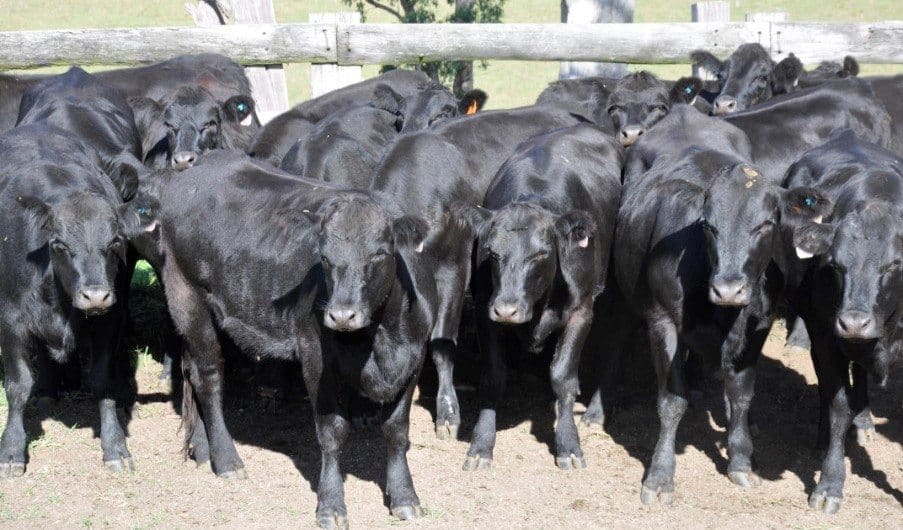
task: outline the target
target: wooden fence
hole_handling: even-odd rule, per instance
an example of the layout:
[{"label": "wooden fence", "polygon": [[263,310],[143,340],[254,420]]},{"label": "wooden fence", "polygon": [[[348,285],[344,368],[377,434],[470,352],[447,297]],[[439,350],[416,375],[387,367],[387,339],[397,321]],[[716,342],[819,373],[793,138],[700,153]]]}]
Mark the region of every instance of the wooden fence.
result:
[{"label": "wooden fence", "polygon": [[703,48],[723,57],[745,42],[759,42],[778,57],[792,51],[805,63],[839,59],[850,53],[862,63],[903,63],[903,20],[871,23],[810,23],[776,22],[591,24],[329,24],[255,24],[208,27],[169,27],[0,32],[0,69],[31,68],[52,65],[128,65],[163,60],[189,51],[221,53],[243,64],[312,62],[342,65],[389,64],[439,60],[509,60],[554,61],[569,60],[661,64],[689,63],[689,52]]}]

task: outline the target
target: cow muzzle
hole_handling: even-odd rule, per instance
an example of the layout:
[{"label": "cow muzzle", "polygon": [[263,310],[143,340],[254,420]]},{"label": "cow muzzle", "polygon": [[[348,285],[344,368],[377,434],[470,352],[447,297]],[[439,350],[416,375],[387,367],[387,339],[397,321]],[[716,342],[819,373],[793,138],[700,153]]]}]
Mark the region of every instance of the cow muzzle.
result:
[{"label": "cow muzzle", "polygon": [[324,312],[324,323],[328,328],[341,332],[354,331],[360,329],[366,325],[363,313],[361,310],[349,307],[338,307],[329,309]]},{"label": "cow muzzle", "polygon": [[745,278],[716,278],[711,281],[709,292],[709,298],[712,303],[719,306],[740,307],[747,305],[750,301],[750,290],[749,285]]},{"label": "cow muzzle", "polygon": [[178,170],[183,170],[193,166],[197,159],[197,154],[190,151],[181,151],[176,153],[172,157],[172,166]]},{"label": "cow muzzle", "polygon": [[527,321],[529,316],[522,304],[507,302],[498,302],[491,305],[489,309],[489,315],[490,319],[498,323],[511,324],[521,324]]},{"label": "cow muzzle", "polygon": [[713,103],[713,115],[725,115],[738,111],[738,103],[737,99],[731,96],[718,96]]},{"label": "cow muzzle", "polygon": [[870,340],[879,338],[879,332],[875,317],[870,313],[864,311],[854,310],[848,310],[840,313],[836,321],[835,330],[836,334],[843,339],[856,340]]},{"label": "cow muzzle", "polygon": [[643,127],[636,125],[630,125],[621,129],[619,136],[620,143],[625,147],[633,145],[646,131]]},{"label": "cow muzzle", "polygon": [[83,311],[89,315],[97,315],[105,313],[115,304],[116,300],[115,294],[111,289],[100,286],[89,286],[78,290],[73,300],[74,307]]}]

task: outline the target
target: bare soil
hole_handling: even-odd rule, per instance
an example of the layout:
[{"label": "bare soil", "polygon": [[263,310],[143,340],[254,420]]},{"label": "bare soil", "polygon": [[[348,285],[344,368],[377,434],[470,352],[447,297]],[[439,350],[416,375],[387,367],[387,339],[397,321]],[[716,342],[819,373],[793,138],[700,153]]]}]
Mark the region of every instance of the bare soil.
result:
[{"label": "bare soil", "polygon": [[[764,483],[756,489],[743,490],[727,480],[721,389],[710,383],[703,397],[693,402],[678,432],[677,491],[673,507],[644,507],[639,503],[640,482],[655,445],[658,424],[651,384],[625,385],[624,401],[605,431],[581,431],[588,469],[566,472],[556,469],[551,451],[554,414],[547,378],[520,372],[509,379],[508,402],[499,414],[499,432],[492,470],[466,473],[461,467],[476,414],[476,396],[471,386],[459,388],[465,415],[460,440],[440,442],[433,433],[432,416],[434,386],[427,376],[412,411],[410,463],[415,485],[428,515],[410,524],[392,519],[383,499],[384,461],[382,437],[376,429],[354,431],[350,437],[342,461],[350,523],[358,528],[400,526],[415,528],[752,527],[826,527],[903,528],[903,386],[897,373],[888,389],[871,391],[878,434],[863,447],[849,438],[844,506],[833,517],[809,510],[805,499],[817,480],[819,464],[814,448],[817,424],[817,392],[810,358],[805,352],[785,353],[778,334],[769,339],[760,368],[753,412],[757,421],[756,458]],[[319,457],[308,403],[301,399],[264,412],[252,397],[231,398],[227,405],[228,423],[251,478],[243,481],[225,481],[181,458],[179,420],[156,378],[160,366],[153,362],[137,369],[138,401],[128,427],[130,448],[138,468],[134,475],[113,475],[102,467],[95,406],[85,395],[71,394],[45,413],[29,409],[30,459],[25,477],[0,482],[0,526],[20,528],[92,527],[202,527],[257,528],[310,527],[314,524]]]}]

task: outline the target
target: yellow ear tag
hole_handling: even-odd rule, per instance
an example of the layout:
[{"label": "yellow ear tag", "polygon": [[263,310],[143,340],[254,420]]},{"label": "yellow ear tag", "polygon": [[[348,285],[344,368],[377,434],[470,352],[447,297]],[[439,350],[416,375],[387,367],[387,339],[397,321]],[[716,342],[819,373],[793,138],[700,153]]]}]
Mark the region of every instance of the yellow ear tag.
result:
[{"label": "yellow ear tag", "polygon": [[466,111],[466,114],[469,115],[475,114],[478,110],[478,104],[475,100],[471,102]]},{"label": "yellow ear tag", "polygon": [[759,174],[756,170],[748,166],[743,165],[745,166],[742,167],[743,172],[749,177],[757,177]]}]

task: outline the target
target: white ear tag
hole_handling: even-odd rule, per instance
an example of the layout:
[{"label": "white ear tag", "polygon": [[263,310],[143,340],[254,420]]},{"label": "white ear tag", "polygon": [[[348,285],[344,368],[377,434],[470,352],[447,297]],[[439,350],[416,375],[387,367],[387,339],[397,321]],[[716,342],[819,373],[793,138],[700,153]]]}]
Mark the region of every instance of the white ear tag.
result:
[{"label": "white ear tag", "polygon": [[243,126],[247,126],[251,125],[253,118],[253,116],[254,115],[250,114],[239,123]]},{"label": "white ear tag", "polygon": [[422,240],[415,248],[415,252],[418,253],[422,253],[422,252],[424,248],[424,243]]},{"label": "white ear tag", "polygon": [[159,224],[159,220],[154,220],[151,224],[144,229],[145,232],[152,232],[157,228]]},{"label": "white ear tag", "polygon": [[796,87],[798,86],[799,82],[799,78],[795,78],[797,79],[794,79],[793,86]]},{"label": "white ear tag", "polygon": [[798,258],[803,259],[803,260],[813,258],[814,254],[805,250],[804,250],[799,247],[795,247],[796,255],[797,253]]},{"label": "white ear tag", "polygon": [[813,222],[820,224],[822,223],[823,217],[821,214],[813,219]]},{"label": "white ear tag", "polygon": [[587,248],[589,244],[589,238],[590,237],[586,236],[584,238],[578,241],[577,246],[581,248]]}]

